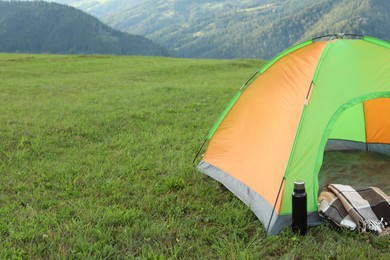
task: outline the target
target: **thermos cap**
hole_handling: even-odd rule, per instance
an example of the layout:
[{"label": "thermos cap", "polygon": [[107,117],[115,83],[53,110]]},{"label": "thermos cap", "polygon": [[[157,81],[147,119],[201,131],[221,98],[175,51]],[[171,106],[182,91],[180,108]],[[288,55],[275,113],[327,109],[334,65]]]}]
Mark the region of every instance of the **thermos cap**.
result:
[{"label": "thermos cap", "polygon": [[304,181],[294,181],[294,189],[297,190],[305,190],[305,185]]}]

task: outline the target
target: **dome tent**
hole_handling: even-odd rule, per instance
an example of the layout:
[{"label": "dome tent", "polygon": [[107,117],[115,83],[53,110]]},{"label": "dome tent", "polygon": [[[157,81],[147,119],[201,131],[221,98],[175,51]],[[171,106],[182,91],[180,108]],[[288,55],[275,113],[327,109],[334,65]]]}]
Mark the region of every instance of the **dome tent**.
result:
[{"label": "dome tent", "polygon": [[307,196],[308,225],[319,224],[317,209],[317,197],[319,189],[318,175],[322,164],[325,149],[361,149],[390,155],[390,43],[368,36],[337,34],[312,39],[289,48],[264,65],[236,94],[207,136],[208,145],[204,155],[197,167],[200,171],[219,181],[251,208],[267,229],[268,235],[276,234],[291,223],[291,197],[294,180],[305,180]]}]

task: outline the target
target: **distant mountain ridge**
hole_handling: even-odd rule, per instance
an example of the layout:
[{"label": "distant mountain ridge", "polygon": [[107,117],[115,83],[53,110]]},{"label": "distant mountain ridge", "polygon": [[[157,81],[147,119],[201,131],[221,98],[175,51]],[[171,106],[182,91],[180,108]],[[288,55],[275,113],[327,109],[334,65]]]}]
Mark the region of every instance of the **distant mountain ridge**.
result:
[{"label": "distant mountain ridge", "polygon": [[0,44],[0,52],[52,53],[73,54],[106,54],[129,55],[151,55],[168,56],[167,50],[142,36],[132,35],[115,30],[104,24],[96,18],[73,7],[63,5],[55,3],[49,3],[41,1],[32,1],[28,2],[16,1],[6,2],[0,0]]},{"label": "distant mountain ridge", "polygon": [[238,1],[218,0],[200,0],[196,1],[182,0],[146,0],[142,1],[130,0],[58,0],[83,9],[97,16],[103,21],[117,29],[131,33],[143,35],[160,44],[179,56],[184,57],[231,58],[269,58],[286,48],[296,43],[319,35],[342,32],[348,33],[365,34],[384,39],[390,41],[390,1],[386,0],[245,0]]}]

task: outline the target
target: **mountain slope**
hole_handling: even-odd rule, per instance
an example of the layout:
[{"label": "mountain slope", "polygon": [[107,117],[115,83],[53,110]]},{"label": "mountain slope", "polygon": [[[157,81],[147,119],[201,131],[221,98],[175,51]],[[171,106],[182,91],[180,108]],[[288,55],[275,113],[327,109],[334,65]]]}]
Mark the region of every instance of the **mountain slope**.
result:
[{"label": "mountain slope", "polygon": [[[390,41],[390,15],[390,1],[386,0],[248,0],[237,1],[217,0],[200,0],[196,1],[180,0],[159,0],[129,1],[128,5],[124,4],[123,0],[96,0],[93,8],[89,7],[88,11],[96,15],[115,28],[127,32],[144,35],[169,49],[181,57],[235,58],[269,58],[286,48],[296,43],[319,35],[338,32],[366,34]],[[76,5],[82,8],[89,1],[75,0],[70,0],[72,5]]]},{"label": "mountain slope", "polygon": [[[277,11],[283,1],[241,1],[237,2],[219,1],[196,1],[177,0],[168,2],[163,0],[151,1],[146,0],[141,4],[120,11],[114,16],[102,18],[109,24],[118,29],[148,36],[164,46],[168,47],[178,55],[184,57],[196,57],[229,58],[246,57],[250,58],[261,57],[260,53],[253,51],[255,45],[251,40],[254,32],[260,30],[272,22],[269,17]],[[253,22],[262,19],[262,22]],[[152,3],[154,7],[151,9]]]},{"label": "mountain slope", "polygon": [[48,3],[40,1],[34,2],[0,2],[0,42],[0,52],[56,53],[91,53],[108,54],[131,55],[167,55],[167,51],[162,47],[143,37],[131,35],[114,30],[102,23],[94,17],[72,7],[53,3]]},{"label": "mountain slope", "polygon": [[48,2],[56,2],[58,3],[72,6],[94,15],[100,18],[107,16],[109,17],[116,14],[115,13],[119,10],[124,8],[128,8],[139,3],[139,0],[56,0],[52,1],[48,0]]}]

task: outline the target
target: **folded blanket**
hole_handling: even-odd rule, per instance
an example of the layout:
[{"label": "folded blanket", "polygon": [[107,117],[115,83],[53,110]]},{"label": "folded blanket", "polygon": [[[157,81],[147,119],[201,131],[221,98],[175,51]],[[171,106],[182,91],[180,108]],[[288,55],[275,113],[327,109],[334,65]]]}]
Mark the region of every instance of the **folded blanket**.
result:
[{"label": "folded blanket", "polygon": [[364,232],[371,231],[379,235],[390,234],[390,197],[386,195],[383,191],[376,187],[356,188],[347,185],[333,184],[328,184],[321,192],[318,199],[319,206],[318,210],[321,217],[332,220],[336,224],[343,227],[347,227],[352,230],[356,229],[360,232]]}]

